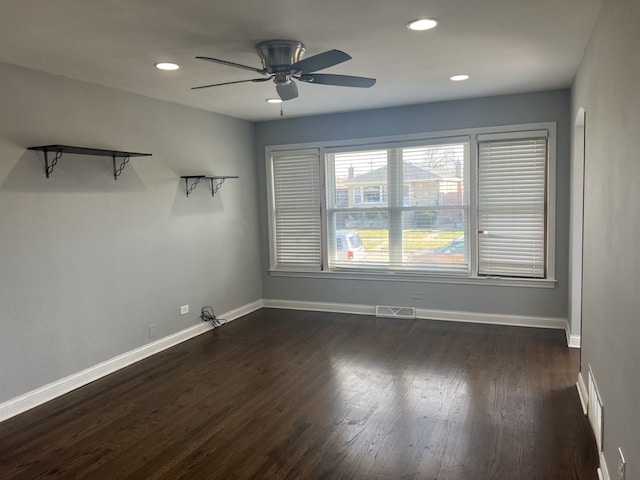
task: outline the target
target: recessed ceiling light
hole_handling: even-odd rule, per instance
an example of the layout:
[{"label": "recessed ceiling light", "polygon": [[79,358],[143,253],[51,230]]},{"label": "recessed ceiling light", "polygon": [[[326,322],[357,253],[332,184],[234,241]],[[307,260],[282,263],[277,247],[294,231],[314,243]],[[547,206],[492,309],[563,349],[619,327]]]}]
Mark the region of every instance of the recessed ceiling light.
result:
[{"label": "recessed ceiling light", "polygon": [[180,68],[178,64],[170,62],[161,62],[155,64],[155,67],[161,70],[171,71],[172,70],[176,70]]},{"label": "recessed ceiling light", "polygon": [[469,80],[470,76],[466,74],[458,74],[460,75],[455,75],[450,77],[450,80],[458,82],[459,81]]},{"label": "recessed ceiling light", "polygon": [[272,104],[278,104],[283,102],[283,100],[279,98],[270,98],[266,99],[266,102]]},{"label": "recessed ceiling light", "polygon": [[419,31],[429,30],[437,26],[439,22],[437,19],[431,18],[426,18],[422,19],[417,19],[412,21],[407,24],[407,26],[410,30]]}]

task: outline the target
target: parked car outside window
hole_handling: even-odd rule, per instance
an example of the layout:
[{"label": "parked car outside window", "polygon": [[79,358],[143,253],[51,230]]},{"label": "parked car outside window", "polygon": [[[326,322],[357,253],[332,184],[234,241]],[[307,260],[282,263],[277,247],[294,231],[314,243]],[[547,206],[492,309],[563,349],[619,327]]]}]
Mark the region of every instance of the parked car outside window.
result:
[{"label": "parked car outside window", "polygon": [[362,241],[358,233],[354,231],[346,231],[338,230],[336,233],[336,256],[335,260],[338,262],[345,261],[362,261],[366,260],[366,252]]},{"label": "parked car outside window", "polygon": [[408,262],[414,264],[418,263],[423,264],[433,263],[450,264],[461,264],[465,262],[465,247],[464,236],[460,236],[443,246],[438,248],[433,249],[419,250],[412,253],[408,258]]}]

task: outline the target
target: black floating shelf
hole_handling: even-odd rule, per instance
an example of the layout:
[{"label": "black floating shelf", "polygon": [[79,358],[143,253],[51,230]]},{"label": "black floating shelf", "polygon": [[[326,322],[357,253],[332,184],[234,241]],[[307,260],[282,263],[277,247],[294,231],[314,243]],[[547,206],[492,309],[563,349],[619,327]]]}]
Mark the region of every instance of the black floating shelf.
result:
[{"label": "black floating shelf", "polygon": [[227,178],[240,178],[237,176],[218,176],[196,175],[191,175],[189,176],[180,176],[185,182],[185,191],[187,198],[191,194],[201,180],[205,179],[210,181],[210,190],[213,198]]},{"label": "black floating shelf", "polygon": [[[111,157],[113,162],[114,181],[121,174],[124,168],[129,161],[131,157],[151,156],[153,154],[147,153],[142,153],[121,151],[105,149],[99,149],[66,145],[48,145],[44,146],[28,147],[28,150],[41,151],[44,153],[45,169],[46,178],[49,178],[53,170],[63,153],[82,155]],[[115,165],[117,157],[123,159],[119,166]],[[49,153],[55,153],[54,158],[49,161]]]}]

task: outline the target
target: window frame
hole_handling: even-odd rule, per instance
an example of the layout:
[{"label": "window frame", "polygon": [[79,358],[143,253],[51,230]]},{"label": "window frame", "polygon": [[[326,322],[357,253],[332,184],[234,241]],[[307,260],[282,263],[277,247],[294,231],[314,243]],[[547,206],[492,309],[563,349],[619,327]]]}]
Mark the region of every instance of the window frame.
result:
[{"label": "window frame", "polygon": [[[267,181],[270,266],[269,276],[302,276],[314,278],[331,278],[371,280],[473,284],[554,288],[556,283],[555,267],[556,215],[556,168],[557,122],[538,123],[483,127],[416,134],[352,139],[339,141],[323,141],[295,144],[265,146]],[[462,274],[419,272],[400,270],[378,271],[350,269],[340,269],[328,270],[327,219],[326,185],[328,180],[325,168],[325,153],[331,153],[394,147],[408,147],[419,145],[454,142],[465,137],[469,143],[469,164],[464,172],[465,188],[469,195],[468,222],[464,230],[468,237],[469,271]],[[492,276],[478,275],[478,235],[477,230],[478,187],[478,137],[489,135],[496,138],[523,138],[535,131],[547,131],[547,142],[546,225],[546,278],[540,278]],[[277,154],[286,155],[302,152],[318,154],[321,188],[321,231],[322,259],[320,269],[315,271],[277,268],[274,264],[275,234],[272,215],[273,193],[272,157]]]},{"label": "window frame", "polygon": [[[352,207],[338,208],[329,208],[326,198],[323,206],[324,225],[328,238],[332,238],[335,232],[331,223],[333,216],[337,214],[354,212],[363,213],[374,213],[387,212],[389,220],[388,237],[390,243],[402,242],[401,222],[403,213],[413,211],[421,211],[428,210],[441,212],[449,210],[462,210],[467,217],[471,203],[468,191],[465,186],[463,200],[460,205],[445,206],[441,205],[411,206],[405,206],[402,199],[394,201],[391,193],[411,183],[393,184],[388,182],[386,186],[387,193],[385,202],[365,204],[359,204]],[[387,156],[386,165],[389,170],[389,176],[393,177],[394,170],[403,168],[403,161],[398,161],[396,156],[401,150],[429,146],[460,144],[466,145],[464,163],[464,184],[469,183],[468,168],[471,161],[469,145],[470,141],[470,135],[455,135],[444,137],[438,136],[427,139],[414,137],[408,141],[397,141],[393,139],[374,144],[350,146],[332,146],[321,149],[323,166],[326,170],[324,191],[327,195],[327,186],[335,182],[333,169],[326,167],[329,162],[327,156],[352,152],[367,151],[377,152],[385,150],[392,155]],[[452,267],[448,272],[446,267],[442,269],[434,268],[430,271],[417,268],[397,268],[372,265],[360,266],[332,265],[332,249],[329,245],[323,262],[328,271],[339,272],[353,271],[368,272],[383,272],[392,271],[396,275],[406,273],[422,275],[459,275],[469,278],[469,267],[468,262],[464,270]],[[389,254],[393,256],[393,252],[400,253],[390,246]],[[468,232],[465,224],[465,234]],[[390,263],[394,262],[390,257]]]}]

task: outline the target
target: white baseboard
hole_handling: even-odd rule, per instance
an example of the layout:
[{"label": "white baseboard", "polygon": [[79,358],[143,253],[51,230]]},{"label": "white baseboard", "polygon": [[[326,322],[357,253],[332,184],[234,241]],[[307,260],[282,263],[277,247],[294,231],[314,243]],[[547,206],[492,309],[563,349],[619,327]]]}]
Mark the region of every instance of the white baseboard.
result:
[{"label": "white baseboard", "polygon": [[[0,422],[12,417],[101,378],[116,371],[206,332],[213,328],[211,324],[203,322],[105,361],[101,363],[38,388],[0,404]],[[263,307],[262,300],[258,300],[219,316],[226,323]]]},{"label": "white baseboard", "polygon": [[579,396],[583,411],[584,415],[587,415],[588,409],[587,411],[588,399],[588,390],[581,371],[578,375],[578,380],[576,386]]},{"label": "white baseboard", "polygon": [[542,317],[500,314],[495,314],[471,312],[451,311],[424,309],[416,309],[416,318],[460,322],[489,324],[511,326],[557,329],[564,329],[566,319],[551,317]]},{"label": "white baseboard", "polygon": [[581,348],[581,336],[572,334],[569,321],[567,319],[567,323],[565,328],[567,339],[567,345],[571,348]]},{"label": "white baseboard", "polygon": [[273,299],[263,299],[263,306],[266,308],[273,308],[288,309],[308,311],[315,311],[341,313],[359,314],[364,315],[375,315],[375,306],[359,304],[334,303],[320,302],[298,301]]},{"label": "white baseboard", "polygon": [[[511,315],[439,310],[416,308],[416,318],[460,322],[489,324],[556,329],[565,329],[567,322],[565,318]],[[375,315],[376,307],[371,305],[336,303],[314,302],[296,301],[273,299],[263,299],[264,308],[275,308],[318,311],[371,315]]]},{"label": "white baseboard", "polygon": [[263,308],[263,300],[259,299],[254,302],[247,304],[223,314],[218,316],[220,319],[225,320],[220,323],[227,323],[248,314]]},{"label": "white baseboard", "polygon": [[571,348],[581,348],[581,336],[579,335],[570,335],[570,333],[567,337],[567,345]]}]

